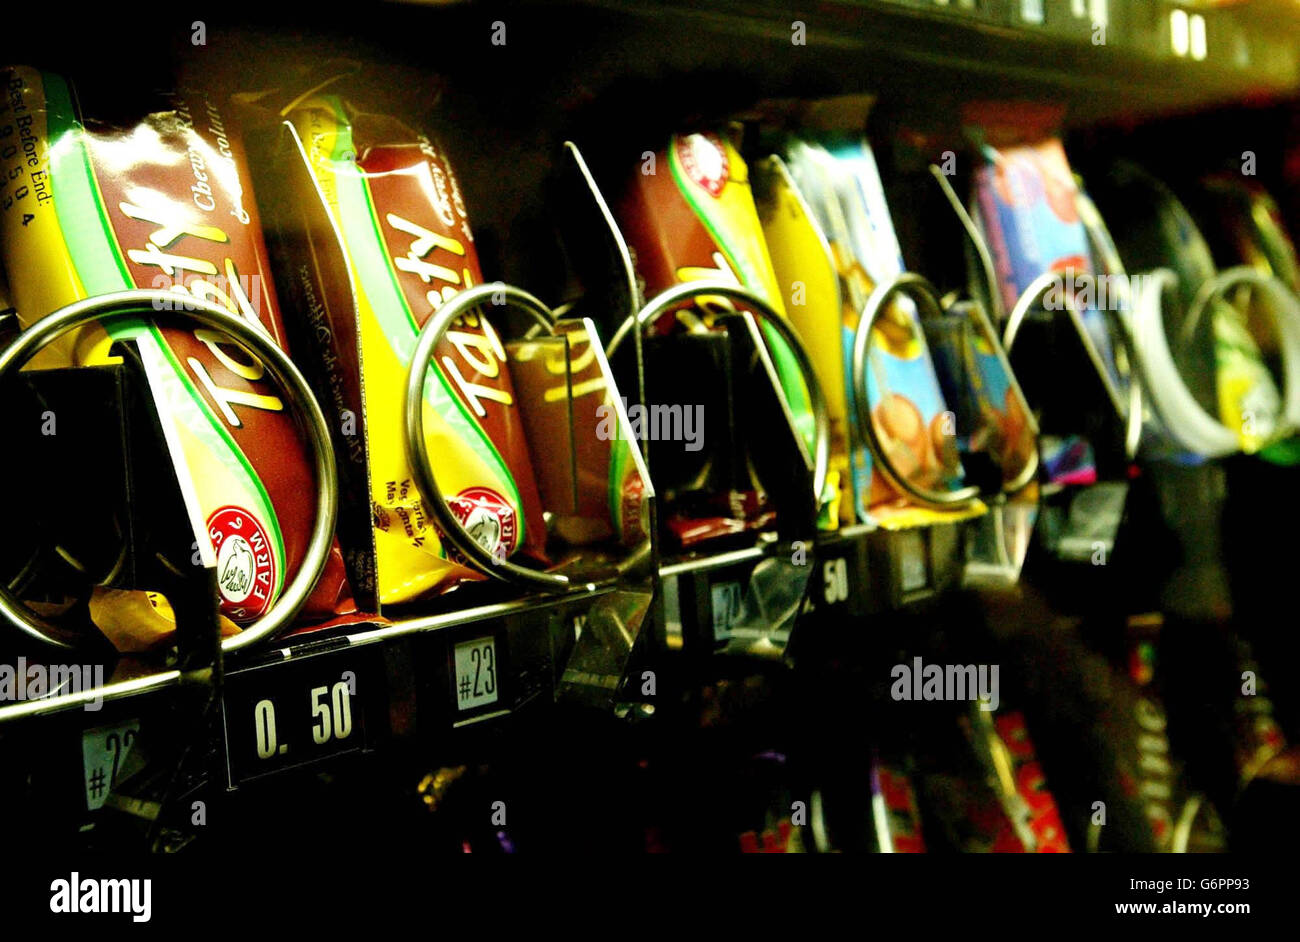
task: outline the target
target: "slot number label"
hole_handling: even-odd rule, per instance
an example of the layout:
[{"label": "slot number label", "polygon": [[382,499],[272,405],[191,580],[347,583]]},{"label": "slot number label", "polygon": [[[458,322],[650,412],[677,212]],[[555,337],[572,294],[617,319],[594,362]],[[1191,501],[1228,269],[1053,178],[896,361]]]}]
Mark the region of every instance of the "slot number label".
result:
[{"label": "slot number label", "polygon": [[454,651],[454,680],[456,692],[457,710],[464,711],[496,703],[499,698],[496,649],[494,636],[487,636],[456,644]]},{"label": "slot number label", "polygon": [[128,756],[139,737],[140,725],[138,719],[117,726],[96,728],[83,732],[82,746],[85,794],[87,809],[93,811],[103,806],[109,797]]}]

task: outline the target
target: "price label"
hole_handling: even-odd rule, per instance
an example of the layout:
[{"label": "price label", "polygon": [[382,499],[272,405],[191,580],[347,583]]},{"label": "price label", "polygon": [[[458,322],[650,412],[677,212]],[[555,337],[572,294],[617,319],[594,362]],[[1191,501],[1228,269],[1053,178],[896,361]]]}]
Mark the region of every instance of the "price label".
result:
[{"label": "price label", "polygon": [[832,606],[840,604],[848,600],[850,592],[849,567],[848,560],[842,556],[824,558],[821,563],[822,571],[822,595],[825,605]]},{"label": "price label", "polygon": [[813,609],[836,617],[866,614],[870,589],[867,538],[865,531],[830,535],[819,541],[816,553],[815,570],[810,581],[808,597]]},{"label": "price label", "polygon": [[363,749],[365,745],[365,726],[362,705],[365,686],[358,671],[336,657],[305,658],[298,665],[291,661],[274,663],[228,675],[223,703],[229,780],[232,786],[250,778]]},{"label": "price label", "polygon": [[83,732],[82,743],[84,784],[87,808],[92,811],[102,808],[125,766],[127,759],[138,739],[140,727],[138,719],[120,725],[100,727]]},{"label": "price label", "polygon": [[499,682],[495,640],[494,636],[486,636],[456,644],[454,651],[454,679],[458,711],[464,711],[496,703],[499,698]]}]

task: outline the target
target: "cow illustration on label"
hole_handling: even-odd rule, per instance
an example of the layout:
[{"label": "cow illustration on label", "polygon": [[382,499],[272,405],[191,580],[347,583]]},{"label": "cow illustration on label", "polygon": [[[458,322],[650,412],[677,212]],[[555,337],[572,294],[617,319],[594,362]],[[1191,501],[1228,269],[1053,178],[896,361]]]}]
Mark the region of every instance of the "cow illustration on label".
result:
[{"label": "cow illustration on label", "polygon": [[449,506],[467,532],[479,546],[497,558],[504,559],[515,549],[518,534],[515,510],[500,494],[487,487],[472,487],[464,490],[448,501]]},{"label": "cow illustration on label", "polygon": [[270,605],[275,578],[275,564],[266,532],[255,517],[242,508],[227,506],[219,509],[208,519],[208,532],[217,556],[217,580],[223,603],[223,613],[236,622],[247,622],[261,616]]}]

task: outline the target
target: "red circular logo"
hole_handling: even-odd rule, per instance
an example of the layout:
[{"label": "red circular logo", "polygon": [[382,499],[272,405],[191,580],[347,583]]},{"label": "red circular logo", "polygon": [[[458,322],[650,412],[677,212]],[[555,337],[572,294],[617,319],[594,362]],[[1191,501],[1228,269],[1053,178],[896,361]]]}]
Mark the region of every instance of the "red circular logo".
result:
[{"label": "red circular logo", "polygon": [[272,604],[277,565],[267,532],[252,514],[240,507],[226,505],[211,514],[207,522],[208,534],[217,558],[217,576],[222,614],[236,622],[247,622],[261,616]]},{"label": "red circular logo", "polygon": [[678,159],[688,178],[715,198],[719,196],[729,179],[729,163],[725,147],[715,134],[694,133],[676,139],[676,151]]},{"label": "red circular logo", "polygon": [[448,505],[464,528],[478,545],[498,559],[505,559],[515,550],[518,532],[516,509],[498,493],[487,487],[475,486],[463,490],[448,500]]}]

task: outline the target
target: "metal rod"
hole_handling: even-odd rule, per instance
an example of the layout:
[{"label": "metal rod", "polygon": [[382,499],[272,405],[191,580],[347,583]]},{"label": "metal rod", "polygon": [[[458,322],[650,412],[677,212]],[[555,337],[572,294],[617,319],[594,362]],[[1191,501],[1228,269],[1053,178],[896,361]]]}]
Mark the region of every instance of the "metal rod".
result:
[{"label": "metal rod", "polygon": [[1046,272],[1034,279],[1016,303],[1009,315],[1003,332],[1002,345],[1009,357],[1023,321],[1032,307],[1053,287],[1057,284],[1058,274],[1051,272]]},{"label": "metal rod", "polygon": [[958,218],[963,230],[979,261],[989,299],[996,320],[1001,320],[1003,303],[997,279],[994,263],[986,241],[943,172],[938,166],[931,164],[929,170],[938,183],[950,207]]},{"label": "metal rod", "polygon": [[[806,350],[791,326],[771,305],[747,288],[723,282],[699,280],[685,282],[672,286],[651,299],[636,315],[625,319],[606,346],[606,356],[612,359],[619,346],[635,330],[642,330],[655,322],[663,315],[685,302],[704,296],[719,296],[737,302],[759,316],[777,332],[786,343],[803,377],[814,419],[813,488],[814,500],[819,502],[824,491],[829,465],[830,433],[829,415],[823,393]],[[779,386],[776,391],[788,410],[790,406]]]},{"label": "metal rod", "polygon": [[[235,652],[274,634],[287,626],[308,598],[325,567],[332,544],[338,503],[336,466],[328,426],[320,408],[301,373],[260,324],[255,327],[248,320],[212,302],[159,289],[134,289],[90,297],[61,308],[30,325],[0,353],[0,379],[21,367],[66,332],[112,316],[143,313],[154,320],[191,320],[230,336],[243,345],[265,365],[304,420],[313,456],[317,496],[314,526],[297,573],[267,613],[235,635],[222,640],[224,652]],[[75,647],[67,633],[32,614],[5,586],[0,586],[0,616],[37,640],[61,647]]]},{"label": "metal rod", "polygon": [[[1080,219],[1093,249],[1107,275],[1118,276],[1123,298],[1120,310],[1132,312],[1135,302],[1125,267],[1114,243],[1096,206],[1083,190],[1081,183],[1075,200]],[[1120,316],[1116,333],[1120,340],[1129,372],[1128,406],[1124,416],[1126,420],[1125,433],[1125,454],[1129,461],[1135,460],[1140,446],[1144,411],[1143,390],[1146,380],[1139,369],[1134,340],[1122,317]]]},{"label": "metal rod", "polygon": [[427,449],[424,422],[424,391],[436,348],[452,324],[467,313],[488,303],[503,307],[508,306],[524,311],[547,333],[554,333],[555,314],[534,296],[514,286],[497,282],[479,285],[460,292],[442,305],[423,325],[408,371],[404,427],[407,458],[426,509],[438,524],[441,537],[481,571],[504,581],[550,591],[562,591],[574,587],[573,581],[563,574],[542,572],[527,568],[495,554],[472,537],[449,506],[437,481]]},{"label": "metal rod", "polygon": [[917,502],[927,506],[951,510],[969,505],[979,497],[979,489],[972,486],[949,491],[932,490],[911,480],[895,466],[871,417],[871,407],[867,393],[867,358],[871,332],[876,322],[886,311],[888,301],[896,294],[903,293],[917,302],[924,315],[938,316],[942,313],[937,293],[928,280],[915,273],[904,272],[891,282],[877,286],[869,297],[855,333],[852,361],[852,390],[857,431],[861,440],[868,442],[882,475],[894,488]]},{"label": "metal rod", "polygon": [[1300,302],[1287,286],[1275,276],[1265,274],[1249,266],[1242,265],[1223,270],[1200,287],[1189,312],[1184,336],[1195,329],[1195,325],[1208,313],[1215,302],[1223,298],[1231,288],[1242,285],[1258,288],[1267,295],[1272,303],[1264,305],[1276,330],[1283,361],[1283,427],[1274,433],[1279,437],[1294,431],[1300,424]]},{"label": "metal rod", "polygon": [[180,684],[182,673],[177,670],[169,670],[125,681],[110,683],[75,693],[18,702],[0,707],[0,724],[36,716],[42,716],[84,707],[92,703],[107,702]]},{"label": "metal rod", "polygon": [[[423,503],[438,524],[441,537],[482,571],[501,580],[553,592],[577,589],[588,591],[620,581],[627,573],[647,565],[651,556],[650,536],[611,567],[607,576],[591,580],[531,569],[501,558],[475,540],[451,510],[436,479],[428,453],[424,425],[424,390],[436,348],[449,328],[457,319],[487,303],[519,309],[530,315],[538,329],[555,336],[556,314],[532,294],[511,285],[498,282],[479,285],[461,292],[442,305],[422,326],[408,372],[404,424],[406,453]],[[585,318],[585,329],[605,375],[609,375],[608,361],[604,358],[593,323]],[[638,471],[645,481],[647,500],[654,495],[638,451],[632,448]]]}]

